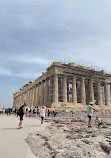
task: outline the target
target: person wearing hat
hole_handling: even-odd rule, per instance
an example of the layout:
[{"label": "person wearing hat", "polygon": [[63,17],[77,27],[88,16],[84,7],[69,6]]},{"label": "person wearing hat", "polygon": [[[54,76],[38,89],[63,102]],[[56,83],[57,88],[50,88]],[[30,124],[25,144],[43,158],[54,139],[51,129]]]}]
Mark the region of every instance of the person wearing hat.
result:
[{"label": "person wearing hat", "polygon": [[92,101],[90,102],[89,103],[87,107],[87,115],[89,119],[88,122],[88,127],[92,127],[91,124],[91,118],[93,114],[93,111],[96,111],[93,107],[94,102]]}]

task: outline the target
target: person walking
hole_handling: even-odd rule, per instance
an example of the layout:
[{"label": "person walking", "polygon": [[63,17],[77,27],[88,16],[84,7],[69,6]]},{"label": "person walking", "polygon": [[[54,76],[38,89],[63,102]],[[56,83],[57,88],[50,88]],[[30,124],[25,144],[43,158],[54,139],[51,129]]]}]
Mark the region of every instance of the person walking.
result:
[{"label": "person walking", "polygon": [[40,111],[41,123],[41,125],[43,125],[44,117],[45,119],[46,113],[44,107],[42,107],[42,109]]},{"label": "person walking", "polygon": [[20,119],[19,124],[17,129],[20,129],[24,127],[22,125],[24,113],[27,117],[27,115],[25,110],[26,104],[25,102],[18,110],[17,115],[19,115]]},{"label": "person walking", "polygon": [[49,108],[47,112],[49,118],[50,115],[50,111]]},{"label": "person walking", "polygon": [[39,117],[39,111],[40,113],[38,105],[37,108],[37,114]]},{"label": "person walking", "polygon": [[93,111],[96,111],[93,107],[94,102],[92,101],[90,102],[89,103],[87,107],[87,115],[89,119],[88,120],[88,127],[92,127],[91,124],[91,119],[93,115]]}]

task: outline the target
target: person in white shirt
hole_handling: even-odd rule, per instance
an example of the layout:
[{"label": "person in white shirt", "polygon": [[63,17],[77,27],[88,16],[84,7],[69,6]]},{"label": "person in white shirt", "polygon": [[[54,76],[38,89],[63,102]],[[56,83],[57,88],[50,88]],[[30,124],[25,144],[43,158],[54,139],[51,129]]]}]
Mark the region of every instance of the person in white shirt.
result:
[{"label": "person in white shirt", "polygon": [[41,123],[41,125],[43,125],[44,117],[45,119],[46,113],[44,107],[42,107],[42,109],[40,111]]},{"label": "person in white shirt", "polygon": [[102,127],[104,127],[104,123],[102,119],[101,121],[101,117],[100,119],[97,115],[96,118],[95,123],[96,121],[98,126],[100,129],[100,125],[102,125]]}]

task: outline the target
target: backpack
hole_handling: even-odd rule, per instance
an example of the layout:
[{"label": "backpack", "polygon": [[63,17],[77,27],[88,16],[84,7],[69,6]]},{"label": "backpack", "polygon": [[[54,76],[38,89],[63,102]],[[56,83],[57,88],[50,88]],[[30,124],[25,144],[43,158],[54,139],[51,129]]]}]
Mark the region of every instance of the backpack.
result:
[{"label": "backpack", "polygon": [[23,109],[22,109],[24,105],[20,107],[17,111],[17,115],[21,116],[19,115],[23,114]]},{"label": "backpack", "polygon": [[17,115],[21,116],[20,115],[20,107],[17,111]]}]

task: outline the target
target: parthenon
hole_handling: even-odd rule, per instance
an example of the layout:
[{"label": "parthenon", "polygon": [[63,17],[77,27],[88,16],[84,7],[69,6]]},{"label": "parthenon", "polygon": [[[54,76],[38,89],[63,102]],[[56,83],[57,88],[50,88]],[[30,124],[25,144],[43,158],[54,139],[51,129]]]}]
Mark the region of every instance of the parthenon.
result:
[{"label": "parthenon", "polygon": [[85,105],[86,104],[90,101],[95,101],[96,106],[97,105],[104,105],[108,106],[111,105],[111,74],[106,73],[102,70],[100,71],[96,71],[96,70],[89,67],[81,66],[82,65],[77,65],[74,63],[65,64],[58,62],[53,62],[51,66],[46,69],[46,72],[42,73],[42,75],[38,78],[33,81],[30,81],[17,91],[13,93],[13,98],[14,98],[13,102],[13,106],[18,108],[20,106],[25,102],[29,107],[38,106],[44,106],[42,105],[49,107],[53,105],[56,107],[67,106],[73,106],[76,104],[81,104]]}]

